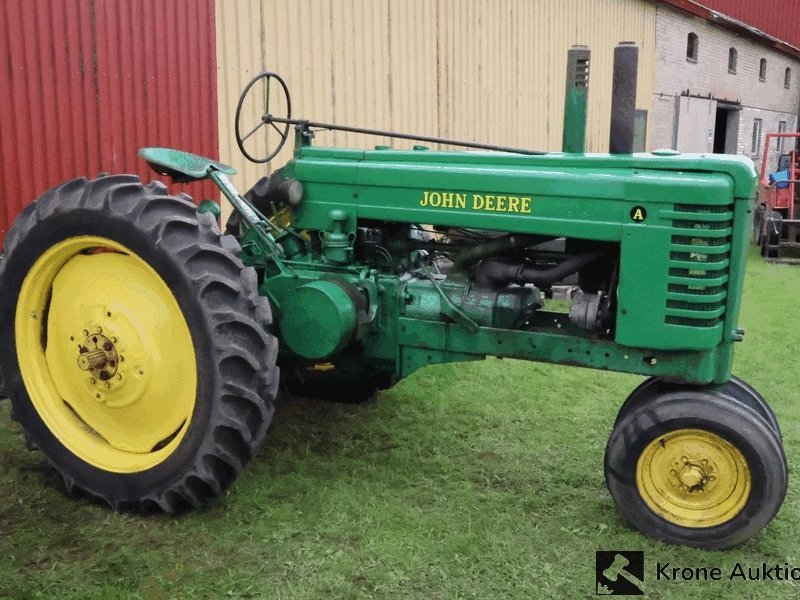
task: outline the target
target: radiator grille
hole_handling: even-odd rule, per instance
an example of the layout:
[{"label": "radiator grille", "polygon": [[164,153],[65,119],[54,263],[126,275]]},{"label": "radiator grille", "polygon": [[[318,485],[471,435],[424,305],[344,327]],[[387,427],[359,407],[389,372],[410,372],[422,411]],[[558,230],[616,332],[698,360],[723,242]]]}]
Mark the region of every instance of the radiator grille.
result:
[{"label": "radiator grille", "polygon": [[665,323],[704,328],[714,327],[724,320],[727,297],[733,218],[733,205],[723,206],[708,206],[685,204],[676,204],[665,216],[672,219],[673,232],[671,239]]}]

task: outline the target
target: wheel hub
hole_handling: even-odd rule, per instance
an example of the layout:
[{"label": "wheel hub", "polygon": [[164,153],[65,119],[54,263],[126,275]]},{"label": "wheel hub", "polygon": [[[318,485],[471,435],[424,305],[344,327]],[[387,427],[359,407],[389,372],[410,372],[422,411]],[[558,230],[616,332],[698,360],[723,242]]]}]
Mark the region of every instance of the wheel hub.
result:
[{"label": "wheel hub", "polygon": [[[708,464],[708,460],[694,461],[684,460],[679,468],[681,470],[672,469],[670,473],[671,477],[671,483],[683,491],[690,493],[703,492],[707,485],[715,478],[711,473],[714,470],[712,465]],[[675,461],[677,467],[682,463]]]},{"label": "wheel hub", "polygon": [[78,346],[77,364],[80,369],[89,373],[93,384],[98,380],[105,382],[112,380],[118,374],[119,364],[119,356],[115,345],[116,339],[103,336],[101,327],[95,327],[95,334],[83,329],[82,333],[86,336],[83,343]]}]

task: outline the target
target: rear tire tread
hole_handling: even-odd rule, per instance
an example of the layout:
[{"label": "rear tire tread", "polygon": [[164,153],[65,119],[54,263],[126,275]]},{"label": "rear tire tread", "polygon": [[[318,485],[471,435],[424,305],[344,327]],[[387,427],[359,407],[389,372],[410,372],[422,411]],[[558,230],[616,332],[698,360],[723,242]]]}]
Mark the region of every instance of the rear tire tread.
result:
[{"label": "rear tire tread", "polygon": [[[244,266],[235,253],[241,249],[233,237],[221,238],[218,226],[211,215],[200,215],[187,199],[168,196],[166,187],[158,181],[143,185],[135,175],[113,175],[91,180],[79,178],[57,186],[23,211],[6,237],[5,259],[0,265],[0,285],[6,284],[31,231],[48,227],[51,219],[76,210],[97,219],[133,223],[137,234],[160,250],[159,256],[183,273],[194,291],[194,299],[182,298],[175,292],[179,305],[191,301],[201,308],[201,318],[194,322],[202,328],[209,343],[195,351],[199,370],[208,367],[214,371],[207,428],[187,467],[169,476],[164,484],[137,497],[127,496],[125,486],[97,486],[87,477],[80,481],[62,468],[56,447],[34,439],[63,479],[68,492],[98,498],[116,510],[173,512],[204,504],[228,488],[242,468],[259,450],[271,421],[279,374],[276,364],[277,340],[264,329],[271,321],[269,303],[258,295],[254,269]],[[20,410],[30,402],[16,362],[8,358],[15,352],[13,340],[0,349],[15,411],[27,433],[34,408]],[[5,320],[13,323],[17,293],[14,299],[0,303]],[[235,341],[217,332],[238,331]]]}]

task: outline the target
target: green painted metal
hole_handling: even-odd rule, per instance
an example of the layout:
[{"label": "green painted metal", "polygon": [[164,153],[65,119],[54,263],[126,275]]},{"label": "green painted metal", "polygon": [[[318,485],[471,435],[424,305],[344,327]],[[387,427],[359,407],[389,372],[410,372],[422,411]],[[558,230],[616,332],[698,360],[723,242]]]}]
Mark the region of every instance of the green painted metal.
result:
[{"label": "green painted metal", "polygon": [[221,215],[221,209],[218,203],[212,200],[203,200],[198,206],[198,212],[202,214],[208,213],[212,214],[215,218],[219,218]]},{"label": "green painted metal", "polygon": [[480,359],[487,355],[530,360],[616,371],[652,376],[659,376],[695,383],[706,383],[720,379],[726,382],[729,377],[729,357],[722,346],[705,352],[661,352],[644,349],[627,348],[612,341],[592,339],[570,330],[568,322],[551,313],[552,319],[562,323],[565,332],[547,331],[520,331],[483,327],[473,335],[452,324],[424,322],[416,319],[401,318],[399,322],[399,337],[402,375],[406,376],[427,364]]},{"label": "green painted metal", "polygon": [[[752,163],[744,157],[646,153],[624,155],[555,153],[541,156],[518,156],[494,153],[334,149],[311,147],[309,138],[299,135],[294,157],[282,170],[282,176],[302,183],[302,200],[281,205],[291,216],[289,227],[280,227],[253,208],[234,190],[222,172],[210,174],[245,218],[242,259],[262,273],[260,291],[270,299],[283,342],[283,356],[368,366],[404,376],[429,363],[480,359],[487,354],[657,376],[690,383],[725,382],[730,376],[734,342],[742,338],[737,322],[741,294],[750,207],[756,184]],[[604,243],[619,260],[615,320],[608,334],[577,327],[563,314],[542,310],[541,291],[532,285],[477,288],[470,271],[456,268],[445,277],[432,273],[408,236],[384,242],[378,262],[359,256],[358,227],[384,231],[418,224],[551,237],[566,237],[574,243]]]},{"label": "green painted metal", "polygon": [[302,357],[310,359],[325,359],[343,349],[354,337],[357,323],[356,306],[347,289],[348,284],[329,280],[316,280],[291,289],[291,301],[284,304],[280,322],[281,337],[291,351]]},{"label": "green painted metal", "polygon": [[185,181],[201,180],[207,178],[211,170],[229,174],[236,174],[236,170],[232,167],[202,156],[170,148],[147,147],[139,150],[138,155],[142,158],[158,173],[172,177],[178,182]]},{"label": "green painted metal", "polygon": [[345,264],[351,262],[355,235],[352,231],[348,232],[347,227],[348,217],[347,213],[339,209],[333,209],[328,213],[329,227],[320,232],[325,258],[330,262],[341,264]]},{"label": "green painted metal", "polygon": [[[443,282],[440,287],[447,299],[434,286],[434,282],[425,280],[416,280],[408,284],[405,289],[403,314],[421,321],[451,321],[444,304],[447,300],[463,311],[466,316],[479,326],[485,326],[512,329],[520,328],[526,320],[532,318],[535,311],[543,305],[541,294],[536,288],[517,286],[497,291],[479,289],[465,281],[451,281]],[[467,330],[477,331],[477,328],[466,327]]]},{"label": "green painted metal", "polygon": [[588,93],[590,50],[585,46],[573,46],[568,52],[565,97],[565,106],[562,143],[562,152],[573,153],[585,153],[586,124],[588,107]]}]

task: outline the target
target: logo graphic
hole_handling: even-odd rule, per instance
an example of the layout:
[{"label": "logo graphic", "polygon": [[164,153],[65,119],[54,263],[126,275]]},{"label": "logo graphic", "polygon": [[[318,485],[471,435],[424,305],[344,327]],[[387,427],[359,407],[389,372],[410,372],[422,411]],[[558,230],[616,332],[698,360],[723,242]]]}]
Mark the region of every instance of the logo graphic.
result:
[{"label": "logo graphic", "polygon": [[630,218],[635,222],[642,222],[646,220],[647,216],[647,212],[645,208],[641,206],[636,206],[630,210]]},{"label": "logo graphic", "polygon": [[644,595],[644,553],[640,551],[596,551],[596,595]]}]

